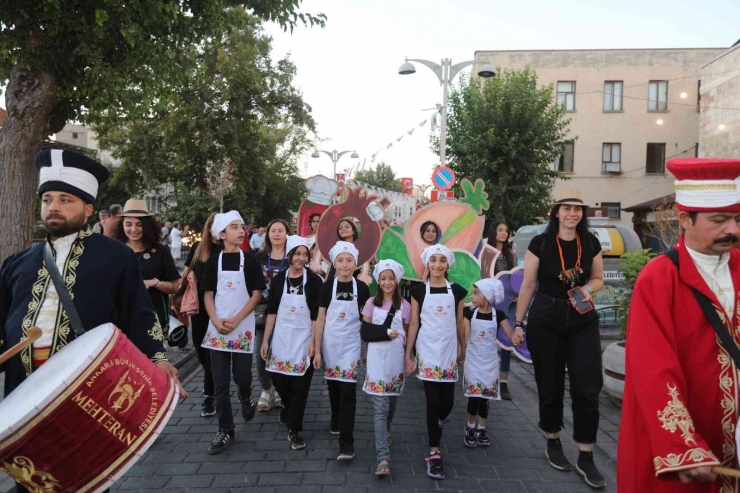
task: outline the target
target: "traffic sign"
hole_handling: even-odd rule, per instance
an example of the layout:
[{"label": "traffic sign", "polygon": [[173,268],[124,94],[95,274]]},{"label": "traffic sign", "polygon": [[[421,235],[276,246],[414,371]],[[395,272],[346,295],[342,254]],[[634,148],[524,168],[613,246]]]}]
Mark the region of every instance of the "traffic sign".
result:
[{"label": "traffic sign", "polygon": [[444,191],[439,191],[435,189],[431,193],[431,202],[436,202],[442,200],[450,200],[454,199],[454,193],[452,190]]},{"label": "traffic sign", "polygon": [[441,166],[436,168],[432,176],[432,183],[437,189],[442,191],[447,190],[453,187],[455,183],[456,177],[454,171],[450,168],[446,166]]}]

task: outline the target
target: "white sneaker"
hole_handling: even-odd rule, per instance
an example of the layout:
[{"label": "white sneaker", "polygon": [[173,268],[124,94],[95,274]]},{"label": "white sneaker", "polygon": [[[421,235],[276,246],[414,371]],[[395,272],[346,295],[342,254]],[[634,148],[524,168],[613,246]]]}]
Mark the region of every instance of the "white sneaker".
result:
[{"label": "white sneaker", "polygon": [[258,412],[266,412],[270,410],[273,404],[274,397],[275,391],[267,391],[263,390],[258,401],[257,408]]}]

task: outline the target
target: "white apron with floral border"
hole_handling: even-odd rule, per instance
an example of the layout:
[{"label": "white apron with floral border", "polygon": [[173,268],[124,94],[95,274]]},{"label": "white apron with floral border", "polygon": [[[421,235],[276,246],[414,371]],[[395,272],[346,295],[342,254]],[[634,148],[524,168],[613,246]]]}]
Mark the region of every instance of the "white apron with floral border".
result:
[{"label": "white apron with floral border", "polygon": [[447,382],[456,382],[458,378],[457,351],[457,327],[455,298],[450,283],[446,281],[447,292],[442,294],[431,294],[429,280],[426,284],[426,292],[420,315],[421,323],[416,344],[417,376],[420,380]]},{"label": "white apron with floral border", "polygon": [[356,382],[357,374],[360,364],[362,343],[360,333],[361,323],[358,304],[356,298],[358,293],[356,279],[352,279],[354,296],[348,301],[336,299],[338,280],[335,276],[332,292],[332,298],[326,314],[326,320],[321,348],[325,369],[325,379],[349,382]]},{"label": "white apron with floral border", "polygon": [[293,376],[299,376],[304,375],[310,362],[308,350],[312,335],[312,322],[305,294],[307,279],[307,274],[304,267],[303,276],[303,294],[290,294],[288,290],[289,277],[286,272],[286,280],[277,315],[268,358],[266,364],[267,371]]},{"label": "white apron with floral border", "polygon": [[[402,394],[405,383],[405,350],[406,332],[403,327],[402,309],[398,309],[395,314],[390,327],[398,332],[399,336],[395,340],[368,343],[366,374],[362,390],[369,394],[383,396],[396,396]],[[384,325],[389,311],[378,307],[373,307],[372,324]]]},{"label": "white apron with floral border", "polygon": [[476,307],[470,322],[470,334],[466,350],[463,385],[466,397],[478,397],[493,400],[500,400],[499,389],[499,360],[496,341],[498,325],[495,310],[492,314],[492,320],[482,320],[476,318],[479,312]]},{"label": "white apron with floral border", "polygon": [[[223,252],[219,254],[218,265],[217,289],[215,297],[216,316],[223,319],[231,318],[244,308],[250,299],[249,292],[246,285],[244,273],[244,253],[240,250],[240,265],[237,271],[222,271],[222,260]],[[202,345],[203,348],[221,351],[252,354],[255,326],[255,316],[253,310],[238,325],[235,330],[226,335],[219,334],[210,320]]]}]

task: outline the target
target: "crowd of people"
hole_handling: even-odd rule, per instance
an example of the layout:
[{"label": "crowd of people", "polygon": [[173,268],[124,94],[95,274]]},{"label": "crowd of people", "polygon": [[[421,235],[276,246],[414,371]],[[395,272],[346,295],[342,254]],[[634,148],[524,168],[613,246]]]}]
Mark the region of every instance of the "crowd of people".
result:
[{"label": "crowd of people", "polygon": [[[404,294],[404,267],[391,257],[371,260],[373,293],[358,273],[360,231],[351,217],[338,221],[334,246],[320,259],[314,239],[290,234],[290,223],[278,218],[251,234],[237,210],[209,216],[200,241],[191,247],[182,275],[177,268],[185,232],[177,221],[163,223],[137,198],[99,213],[100,222],[90,229],[98,185],[108,178],[108,169],[91,159],[68,151],[44,150],[37,158],[42,221],[48,233],[47,241],[5,259],[0,270],[0,349],[21,345],[29,327],[39,327],[41,336],[0,366],[5,375],[6,396],[78,334],[109,322],[119,327],[142,353],[176,380],[182,397],[188,397],[166,355],[170,299],[188,278],[196,308],[190,318],[193,342],[205,375],[201,416],[217,416],[218,429],[207,450],[211,455],[224,452],[236,436],[230,396],[230,381],[236,382],[241,418],[249,423],[257,412],[277,407],[291,450],[304,449],[303,420],[314,372],[321,372],[327,385],[331,414],[327,432],[338,437],[338,461],[353,460],[357,386],[364,366],[361,390],[370,396],[373,409],[378,477],[391,474],[392,422],[408,376],[415,375],[423,383],[429,452],[424,458],[427,476],[444,479],[442,439],[461,375],[468,413],[460,438],[467,447],[490,446],[487,424],[490,402],[510,397],[508,350],[498,355],[497,334],[500,328],[517,347],[527,342],[532,357],[539,400],[539,426],[546,435],[545,456],[552,467],[561,471],[575,470],[591,488],[606,486],[593,457],[599,422],[599,395],[602,385],[599,321],[591,299],[603,286],[602,244],[588,228],[587,209],[579,189],[563,190],[552,204],[546,231],[532,239],[525,254],[524,276],[513,321],[496,307],[505,296],[502,282],[488,277],[465,287],[447,280],[456,255],[439,240],[443,233],[434,221],[423,224],[419,233],[427,246],[420,255],[426,271]],[[740,176],[740,161],[681,160],[668,164],[677,179],[676,194],[682,231],[677,248],[647,267],[636,285],[629,322],[624,417],[620,441],[619,479],[625,491],[719,491],[737,491],[738,480],[720,466],[734,466],[736,401],[727,397],[737,393],[740,361],[738,302],[738,252],[732,249],[740,234],[740,197],[719,193]],[[500,252],[494,272],[510,270],[517,264],[506,223],[493,222],[484,241]],[[572,466],[561,445],[566,370],[573,411],[573,436],[580,453]],[[262,390],[256,402],[251,389],[253,364]],[[310,216],[310,227],[316,233],[320,217]],[[49,282],[59,272],[66,285]],[[696,482],[712,483],[704,490]]]}]

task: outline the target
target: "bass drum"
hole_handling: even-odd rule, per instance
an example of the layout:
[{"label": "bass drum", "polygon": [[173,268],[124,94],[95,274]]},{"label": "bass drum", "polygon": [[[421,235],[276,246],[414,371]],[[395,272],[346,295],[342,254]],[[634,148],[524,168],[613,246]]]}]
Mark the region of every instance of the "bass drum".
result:
[{"label": "bass drum", "polygon": [[10,475],[13,480],[33,492],[99,492],[107,488],[127,471],[153,443],[169,419],[177,403],[178,394],[174,379],[155,365],[129,341],[127,337],[112,324],[105,324],[87,332],[52,357],[28,378],[0,404],[0,468]]}]

